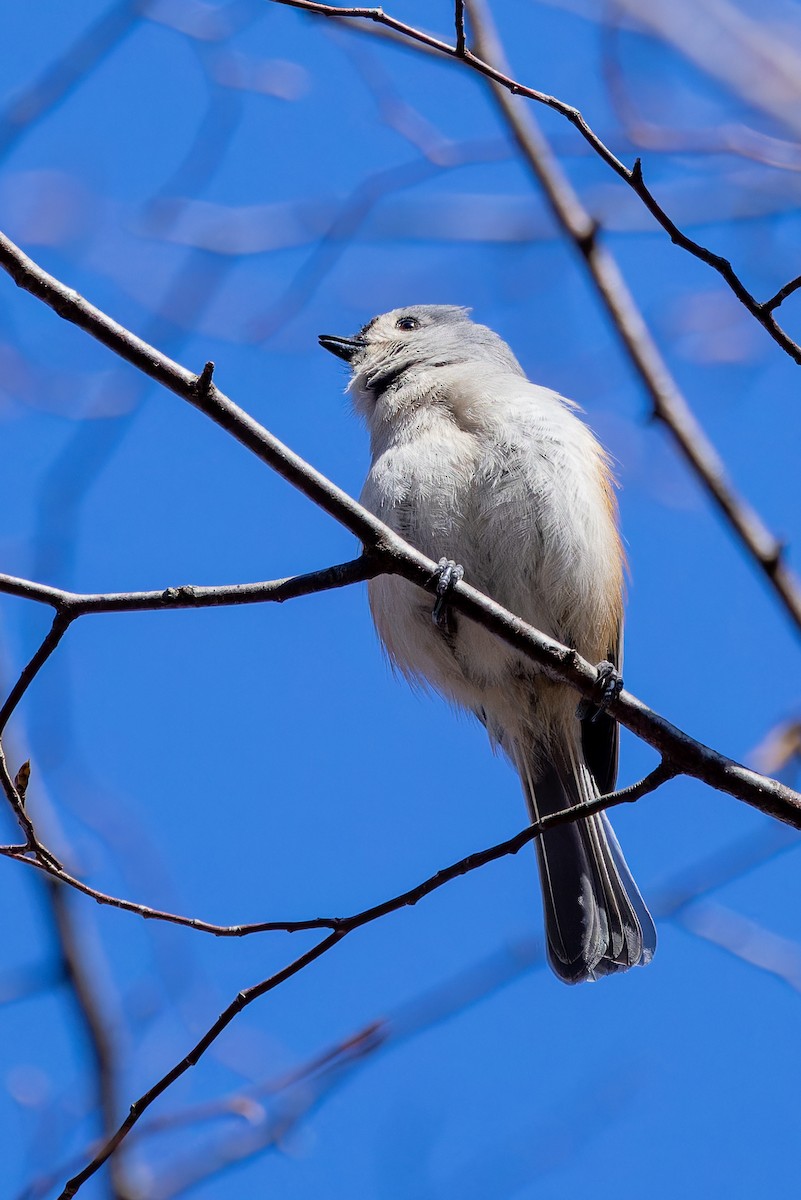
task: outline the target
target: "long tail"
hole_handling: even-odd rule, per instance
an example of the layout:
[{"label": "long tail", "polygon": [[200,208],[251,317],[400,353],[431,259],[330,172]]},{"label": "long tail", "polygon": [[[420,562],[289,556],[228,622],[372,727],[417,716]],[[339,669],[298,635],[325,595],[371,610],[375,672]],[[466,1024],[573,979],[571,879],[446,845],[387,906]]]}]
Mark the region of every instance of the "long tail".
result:
[{"label": "long tail", "polygon": [[[556,974],[567,983],[577,983],[649,963],[656,948],[656,928],[629,869],[605,812],[550,829],[536,841],[542,890],[549,960]],[[565,755],[566,761],[553,763],[543,771],[541,764],[535,773],[520,746],[515,747],[515,757],[532,821],[595,797],[600,793],[579,749]]]}]

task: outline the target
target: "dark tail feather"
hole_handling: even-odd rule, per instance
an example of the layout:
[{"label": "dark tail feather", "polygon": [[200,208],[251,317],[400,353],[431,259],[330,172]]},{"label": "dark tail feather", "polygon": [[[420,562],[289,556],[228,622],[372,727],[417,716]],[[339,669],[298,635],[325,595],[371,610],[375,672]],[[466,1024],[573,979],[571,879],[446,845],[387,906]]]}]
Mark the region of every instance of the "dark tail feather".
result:
[{"label": "dark tail feather", "polygon": [[[567,983],[577,983],[649,963],[656,948],[656,928],[629,870],[605,812],[548,830],[536,841],[542,890],[549,960],[556,974]],[[534,785],[528,765],[518,753],[518,766],[532,821],[590,799],[599,794],[591,774],[581,758],[571,765],[549,766]]]}]

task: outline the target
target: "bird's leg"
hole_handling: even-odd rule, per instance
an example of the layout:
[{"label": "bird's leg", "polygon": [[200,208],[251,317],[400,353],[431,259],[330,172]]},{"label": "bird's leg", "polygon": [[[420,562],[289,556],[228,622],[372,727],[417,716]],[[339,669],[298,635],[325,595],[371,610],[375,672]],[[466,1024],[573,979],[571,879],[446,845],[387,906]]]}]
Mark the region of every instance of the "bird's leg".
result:
[{"label": "bird's leg", "polygon": [[623,679],[612,662],[604,661],[596,666],[598,674],[591,697],[582,699],[577,709],[577,717],[581,720],[596,721],[623,689]]},{"label": "bird's leg", "polygon": [[448,594],[456,583],[464,577],[464,568],[452,560],[441,558],[438,564],[436,591],[436,600],[433,608],[432,619],[441,632],[446,635],[452,635],[455,631],[453,615],[447,600]]}]

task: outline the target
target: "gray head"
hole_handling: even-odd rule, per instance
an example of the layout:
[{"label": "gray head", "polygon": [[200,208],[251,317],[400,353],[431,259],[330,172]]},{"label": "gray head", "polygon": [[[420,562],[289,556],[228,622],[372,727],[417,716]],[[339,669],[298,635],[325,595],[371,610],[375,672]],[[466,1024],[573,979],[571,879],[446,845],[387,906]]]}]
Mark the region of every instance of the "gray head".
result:
[{"label": "gray head", "polygon": [[320,335],[320,345],[349,363],[353,371],[351,386],[357,403],[361,408],[376,403],[384,393],[401,388],[418,374],[456,365],[488,365],[503,373],[524,374],[508,345],[489,328],[471,321],[466,308],[440,305],[417,305],[394,310],[374,318],[353,337]]}]

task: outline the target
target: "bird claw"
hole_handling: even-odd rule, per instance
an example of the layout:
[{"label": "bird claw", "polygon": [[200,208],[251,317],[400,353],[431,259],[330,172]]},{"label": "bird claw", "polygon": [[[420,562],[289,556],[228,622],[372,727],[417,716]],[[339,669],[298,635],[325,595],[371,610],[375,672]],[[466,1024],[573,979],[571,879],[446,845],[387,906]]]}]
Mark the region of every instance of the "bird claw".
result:
[{"label": "bird claw", "polygon": [[591,723],[595,722],[601,714],[605,712],[609,704],[619,695],[623,688],[623,679],[613,664],[608,661],[603,661],[596,666],[598,673],[591,698],[583,698],[577,709],[577,717],[581,720],[589,719]]},{"label": "bird claw", "polygon": [[438,567],[436,589],[436,599],[432,613],[434,624],[445,634],[453,634],[453,618],[447,599],[449,593],[455,584],[462,580],[464,576],[464,569],[454,561],[443,557],[439,560]]}]

